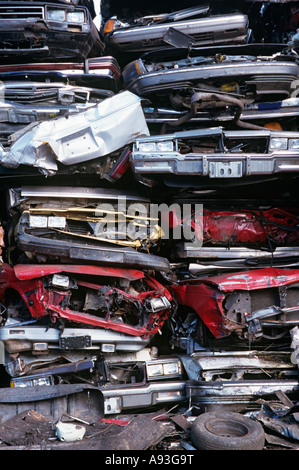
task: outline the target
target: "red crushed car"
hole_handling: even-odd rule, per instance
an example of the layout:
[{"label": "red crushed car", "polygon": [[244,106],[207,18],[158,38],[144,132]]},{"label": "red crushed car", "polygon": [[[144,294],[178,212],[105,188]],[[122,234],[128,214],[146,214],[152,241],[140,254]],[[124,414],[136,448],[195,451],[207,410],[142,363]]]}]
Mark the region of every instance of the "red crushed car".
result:
[{"label": "red crushed car", "polygon": [[64,325],[79,324],[83,327],[90,326],[108,329],[135,336],[141,336],[147,338],[159,331],[171,310],[172,295],[157,280],[138,270],[84,265],[17,265],[13,267],[4,263],[0,272],[0,301],[6,308],[6,312],[1,315],[4,324],[8,316],[20,319],[21,322],[30,318],[63,329]]},{"label": "red crushed car", "polygon": [[240,244],[265,243],[268,244],[269,240],[276,245],[298,243],[299,238],[298,213],[292,209],[276,208],[254,209],[246,208],[241,210],[235,209],[219,210],[203,208],[202,218],[196,213],[192,213],[192,220],[178,220],[174,213],[169,219],[169,224],[174,227],[180,224],[184,225],[188,222],[198,240],[204,243],[233,245]]},{"label": "red crushed car", "polygon": [[[171,286],[171,292],[178,302],[188,313],[193,312],[210,333],[215,340],[230,336],[232,341],[235,336],[238,340],[245,341],[247,345],[252,341],[265,339],[274,342],[288,337],[289,330],[299,323],[299,269],[274,268],[267,268],[257,269],[194,279],[184,280]],[[183,315],[180,322],[184,321]]]},{"label": "red crushed car", "polygon": [[[299,236],[298,211],[293,207],[252,207],[248,205],[241,208],[231,204],[224,207],[204,207],[200,205],[196,208],[191,208],[185,215],[183,210],[169,212],[163,215],[163,222],[174,231],[181,230],[182,238],[176,242],[175,250],[171,247],[173,258],[195,260],[225,260],[263,260],[267,263],[264,267],[268,266],[272,259],[288,262],[287,260],[295,261],[298,256]],[[191,240],[193,243],[183,243]]]}]

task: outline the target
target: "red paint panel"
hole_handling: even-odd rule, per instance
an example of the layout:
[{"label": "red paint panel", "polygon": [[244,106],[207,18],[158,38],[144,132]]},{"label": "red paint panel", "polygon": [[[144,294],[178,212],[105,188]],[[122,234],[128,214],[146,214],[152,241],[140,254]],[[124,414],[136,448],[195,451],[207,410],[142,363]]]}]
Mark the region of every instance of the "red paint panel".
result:
[{"label": "red paint panel", "polygon": [[[259,211],[253,211],[247,210],[243,212],[221,211],[211,211],[205,210],[203,218],[203,238],[205,242],[209,241],[226,243],[230,244],[239,243],[245,244],[266,242],[269,238],[278,245],[288,243],[299,242],[299,231],[297,227],[299,220],[297,214],[292,213],[281,209],[274,208],[269,210]],[[194,221],[193,228],[197,229]]]},{"label": "red paint panel", "polygon": [[274,244],[281,245],[299,242],[299,231],[298,227],[299,219],[297,212],[277,208],[273,208],[268,210],[249,210],[249,209],[237,211],[227,210],[214,210],[204,209],[202,216],[198,217],[196,213],[193,214],[191,220],[181,220],[175,212],[164,214],[164,220],[168,223],[170,227],[175,227],[182,224],[191,226],[195,233],[199,241],[206,243],[217,243],[229,245],[242,244],[267,243],[269,237]]},{"label": "red paint panel", "polygon": [[[69,273],[77,280],[77,285],[98,292],[106,284],[105,276],[125,278],[131,281],[143,280],[143,287],[141,292],[128,293],[113,286],[104,294],[108,297],[118,294],[134,304],[144,305],[146,300],[164,296],[171,302],[172,298],[170,292],[166,289],[155,279],[137,270],[118,269],[94,266],[68,265],[18,265],[14,268],[5,263],[0,271],[0,302],[5,303],[5,289],[13,289],[20,294],[27,306],[32,317],[38,320],[47,315],[54,323],[59,318],[85,325],[109,329],[130,335],[148,337],[158,332],[162,327],[170,312],[169,308],[155,313],[147,311],[142,319],[143,313],[136,315],[136,325],[131,325],[124,322],[113,321],[108,308],[105,317],[73,310],[67,306],[72,293],[72,289],[50,288],[44,278],[45,276],[60,272]],[[80,280],[81,274],[99,275],[99,283]],[[78,274],[79,280],[75,278]]]},{"label": "red paint panel", "polygon": [[248,271],[244,271],[240,273],[228,274],[210,277],[210,278],[201,279],[200,282],[202,282],[215,285],[220,291],[245,290],[250,290],[267,288],[287,285],[299,281],[299,269],[269,268],[263,268],[265,269],[260,269]]},{"label": "red paint panel", "polygon": [[81,274],[124,278],[132,281],[144,278],[144,273],[138,270],[132,269],[115,268],[102,266],[82,265],[46,265],[42,264],[26,265],[19,264],[13,268],[16,276],[19,280],[25,280],[32,279],[52,274],[66,272],[64,273],[77,274]]},{"label": "red paint panel", "polygon": [[240,291],[244,290],[251,291],[288,285],[299,282],[299,269],[269,268],[264,268],[255,270],[221,275],[184,281],[180,284],[171,286],[170,291],[179,304],[194,310],[216,338],[220,338],[231,333],[226,326],[225,308],[224,306],[225,292]]},{"label": "red paint panel", "polygon": [[185,285],[180,285],[172,286],[171,293],[181,306],[182,305],[187,306],[194,310],[216,338],[220,338],[227,335],[226,329],[223,324],[223,319],[222,300],[225,298],[223,294],[218,295],[216,287],[200,284],[199,280],[199,284]]}]

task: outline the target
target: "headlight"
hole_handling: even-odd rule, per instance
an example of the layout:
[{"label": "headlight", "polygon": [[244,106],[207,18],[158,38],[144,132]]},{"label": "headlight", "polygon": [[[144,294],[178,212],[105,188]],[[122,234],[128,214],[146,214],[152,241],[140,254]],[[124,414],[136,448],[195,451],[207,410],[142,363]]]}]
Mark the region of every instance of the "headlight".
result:
[{"label": "headlight", "polygon": [[47,217],[43,216],[30,216],[29,222],[30,228],[47,228]]},{"label": "headlight", "polygon": [[70,282],[70,280],[68,276],[66,276],[58,274],[54,274],[52,278],[52,285],[55,286],[65,288],[69,288]]},{"label": "headlight", "polygon": [[171,141],[166,141],[164,142],[158,142],[157,145],[157,151],[173,151],[173,142]]},{"label": "headlight", "polygon": [[142,142],[144,143],[139,143],[139,151],[144,152],[154,152],[156,150],[156,146],[155,142]]},{"label": "headlight", "polygon": [[171,141],[162,141],[160,142],[139,142],[139,151],[144,152],[156,152],[154,151],[161,152],[168,152],[173,151],[173,142]]},{"label": "headlight", "polygon": [[84,23],[85,19],[84,12],[82,11],[78,11],[76,12],[68,12],[67,15],[67,21],[73,23]]},{"label": "headlight", "polygon": [[147,374],[148,378],[152,378],[159,377],[161,378],[167,376],[167,377],[172,376],[180,376],[182,372],[181,368],[181,364],[179,360],[173,361],[170,360],[169,362],[165,361],[166,362],[159,362],[155,363],[147,364]]},{"label": "headlight", "polygon": [[150,300],[150,308],[152,312],[156,312],[169,308],[170,304],[167,298],[165,297],[158,297]]},{"label": "headlight", "polygon": [[289,149],[296,150],[298,150],[299,148],[299,139],[290,139],[289,142]]},{"label": "headlight", "polygon": [[61,217],[51,216],[48,219],[48,227],[51,228],[65,228],[66,224],[66,220],[65,217]]},{"label": "headlight", "polygon": [[48,10],[47,15],[47,16],[49,20],[58,21],[64,21],[65,19],[65,10]]},{"label": "headlight", "polygon": [[26,387],[31,386],[29,387],[36,386],[48,386],[52,385],[52,381],[50,376],[48,376],[36,378],[32,378],[24,379],[26,378],[12,380],[10,384],[11,387]]},{"label": "headlight", "polygon": [[30,215],[29,222],[30,229],[31,228],[57,228],[61,229],[66,227],[66,221],[65,217],[61,217],[51,216],[50,217],[44,216],[36,216]]},{"label": "headlight", "polygon": [[270,141],[270,149],[283,150],[287,150],[288,146],[288,139],[286,138],[271,138]]},{"label": "headlight", "polygon": [[148,377],[152,377],[161,376],[163,375],[163,365],[161,364],[154,364],[152,365],[148,365],[147,368]]}]

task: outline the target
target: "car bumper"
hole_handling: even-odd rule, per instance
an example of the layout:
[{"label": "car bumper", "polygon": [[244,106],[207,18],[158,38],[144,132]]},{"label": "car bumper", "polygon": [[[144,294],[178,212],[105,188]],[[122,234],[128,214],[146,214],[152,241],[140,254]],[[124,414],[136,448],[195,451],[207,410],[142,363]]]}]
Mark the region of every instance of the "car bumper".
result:
[{"label": "car bumper", "polygon": [[115,387],[100,388],[104,398],[104,408],[105,414],[112,414],[119,413],[130,410],[152,407],[152,406],[170,403],[178,403],[186,400],[186,395],[185,391],[186,385],[185,381],[169,381],[162,382],[148,383],[141,385],[126,387]]},{"label": "car bumper", "polygon": [[230,178],[239,178],[248,176],[267,175],[271,175],[280,173],[299,172],[299,155],[255,155],[239,155],[235,157],[229,157],[220,155],[218,157],[206,155],[202,156],[197,156],[193,154],[168,156],[163,155],[155,156],[152,154],[149,156],[137,152],[133,152],[130,157],[133,170],[136,174],[153,175],[194,175],[217,179]]},{"label": "car bumper", "polygon": [[114,31],[110,37],[106,39],[107,45],[116,49],[126,51],[142,51],[151,50],[158,47],[169,47],[163,39],[169,28],[173,28],[194,38],[194,45],[200,45],[234,43],[245,43],[248,35],[248,19],[246,15],[238,14],[233,15],[217,16],[207,18],[199,19],[139,27],[135,27]]}]

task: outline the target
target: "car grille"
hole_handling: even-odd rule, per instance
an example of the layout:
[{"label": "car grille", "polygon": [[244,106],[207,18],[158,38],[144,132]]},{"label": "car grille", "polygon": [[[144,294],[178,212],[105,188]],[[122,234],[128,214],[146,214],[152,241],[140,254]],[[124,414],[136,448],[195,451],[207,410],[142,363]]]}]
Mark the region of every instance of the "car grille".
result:
[{"label": "car grille", "polygon": [[23,19],[32,18],[43,19],[44,17],[44,10],[43,6],[32,6],[28,7],[22,6],[0,6],[0,19],[4,19],[2,20],[9,19],[19,19],[19,20]]},{"label": "car grille", "polygon": [[67,225],[68,227],[67,232],[73,233],[79,235],[94,235],[90,225],[88,223],[81,221],[73,221],[75,220],[68,219],[67,221]]}]

